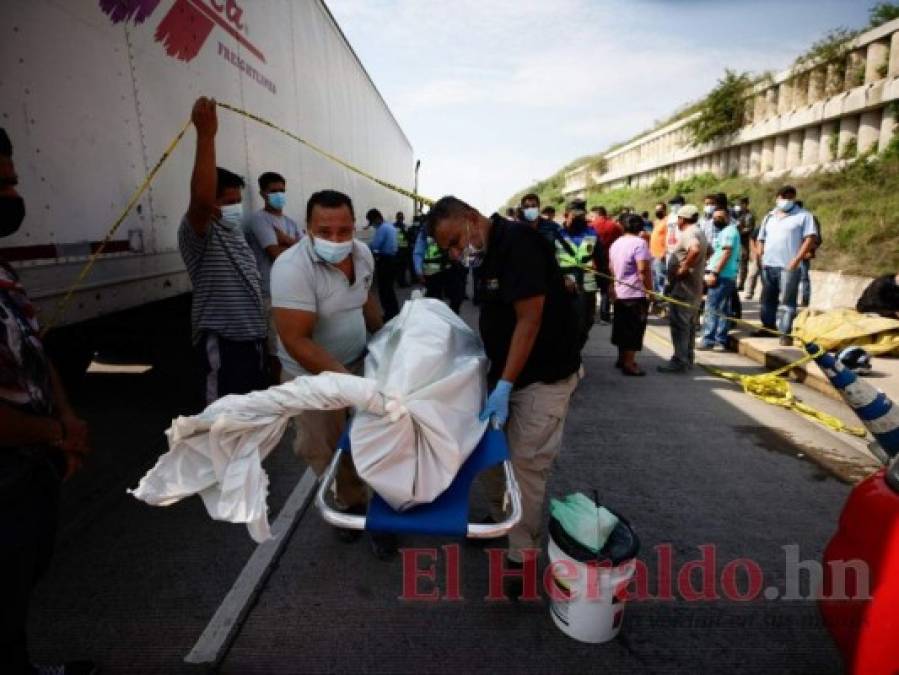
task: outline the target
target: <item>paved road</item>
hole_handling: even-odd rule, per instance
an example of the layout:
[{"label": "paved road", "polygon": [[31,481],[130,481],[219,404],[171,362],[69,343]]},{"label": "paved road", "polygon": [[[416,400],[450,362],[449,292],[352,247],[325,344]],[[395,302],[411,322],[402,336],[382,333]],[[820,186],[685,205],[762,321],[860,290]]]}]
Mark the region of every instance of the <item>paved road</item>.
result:
[{"label": "paved road", "polygon": [[[486,555],[482,548],[461,543],[462,601],[452,602],[402,602],[402,564],[375,562],[364,543],[340,544],[312,509],[303,516],[277,566],[221,666],[225,673],[352,672],[493,672],[522,671],[695,672],[700,671],[837,673],[841,665],[811,601],[645,600],[629,604],[620,638],[601,646],[579,645],[556,630],[543,603],[485,602],[488,585]],[[575,395],[559,462],[550,484],[551,495],[597,490],[602,501],[629,518],[641,538],[653,596],[657,591],[657,547],[672,548],[675,576],[680,565],[700,558],[700,545],[715,546],[717,579],[728,561],[751,558],[763,571],[765,587],[786,588],[785,546],[798,546],[801,559],[819,560],[849,490],[839,466],[865,463],[857,446],[788,411],[751,399],[731,384],[697,370],[688,376],[662,376],[653,371],[669,348],[651,336],[641,360],[650,373],[646,378],[623,378],[614,367],[607,327],[596,326],[585,354],[587,376]],[[146,470],[162,447],[159,431],[177,403],[165,396],[166,384],[146,376],[107,376],[91,383],[78,403],[99,427],[104,421],[110,430],[100,441],[94,475],[84,474],[70,487],[61,547],[52,572],[38,594],[32,622],[35,654],[45,659],[87,653],[102,661],[110,672],[194,672],[182,662],[253,549],[242,527],[209,522],[196,498],[164,510],[141,505],[122,492]],[[272,479],[271,511],[276,514],[303,469],[287,452],[277,451],[266,465]],[[741,356],[715,356],[722,364],[750,371],[756,368]],[[424,538],[405,541],[406,546],[439,547],[450,542]],[[441,553],[436,585],[445,584]],[[474,509],[483,509],[482,495],[476,494]]]}]

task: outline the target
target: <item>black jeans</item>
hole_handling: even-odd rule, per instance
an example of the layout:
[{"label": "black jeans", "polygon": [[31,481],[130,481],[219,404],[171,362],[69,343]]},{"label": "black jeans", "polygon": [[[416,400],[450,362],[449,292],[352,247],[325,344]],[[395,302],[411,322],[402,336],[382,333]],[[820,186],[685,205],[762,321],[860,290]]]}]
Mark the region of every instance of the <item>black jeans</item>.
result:
[{"label": "black jeans", "polygon": [[215,333],[204,332],[195,346],[195,350],[203,377],[204,387],[204,400],[207,405],[228,394],[245,394],[252,391],[266,389],[269,385],[268,359],[265,339],[242,341],[229,340]]},{"label": "black jeans", "polygon": [[45,455],[38,450],[34,456],[23,456],[13,448],[1,448],[0,453],[0,618],[0,672],[14,674],[30,672],[26,631],[28,612],[32,591],[49,566],[54,546],[58,523],[59,493],[65,462],[60,452],[54,449],[47,449]]},{"label": "black jeans", "polygon": [[378,290],[380,303],[384,313],[384,320],[388,321],[399,313],[399,307],[394,286],[396,273],[396,256],[384,255],[379,255],[376,260],[376,273]]},{"label": "black jeans", "polygon": [[398,286],[404,288],[410,284],[411,268],[410,264],[411,258],[408,252],[408,248],[400,248],[396,256],[396,262],[395,279]]},{"label": "black jeans", "polygon": [[611,320],[611,311],[612,307],[610,295],[610,280],[605,278],[600,277],[597,281],[600,296],[599,315],[600,320],[609,323]]}]

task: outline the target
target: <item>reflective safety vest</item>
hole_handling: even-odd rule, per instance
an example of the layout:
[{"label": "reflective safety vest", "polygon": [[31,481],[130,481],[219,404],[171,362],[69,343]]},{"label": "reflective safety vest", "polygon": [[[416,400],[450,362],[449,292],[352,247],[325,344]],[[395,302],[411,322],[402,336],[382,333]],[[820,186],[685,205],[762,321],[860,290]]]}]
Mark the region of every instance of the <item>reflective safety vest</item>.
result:
[{"label": "reflective safety vest", "polygon": [[[585,270],[581,266],[592,266],[594,254],[598,238],[594,235],[585,235],[578,245],[566,235],[562,233],[560,238],[556,239],[555,245],[556,249],[556,258],[563,274],[573,276],[583,292],[594,292],[598,290],[596,273]],[[567,249],[566,244],[570,247],[571,251]]]},{"label": "reflective safety vest", "polygon": [[408,248],[408,243],[406,233],[398,228],[396,228],[396,232],[397,246],[401,249]]},{"label": "reflective safety vest", "polygon": [[441,272],[444,268],[445,258],[443,252],[432,237],[428,236],[426,239],[426,249],[423,261],[422,269],[424,276],[430,276]]}]

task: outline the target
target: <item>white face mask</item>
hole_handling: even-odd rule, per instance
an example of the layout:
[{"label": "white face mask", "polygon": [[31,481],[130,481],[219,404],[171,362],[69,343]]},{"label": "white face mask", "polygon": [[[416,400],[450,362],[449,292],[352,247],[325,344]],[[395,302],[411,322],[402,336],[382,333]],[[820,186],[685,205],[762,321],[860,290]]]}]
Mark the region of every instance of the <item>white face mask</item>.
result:
[{"label": "white face mask", "polygon": [[715,209],[715,205],[705,205],[704,207],[704,211],[705,215],[710,216],[714,213]]},{"label": "white face mask", "polygon": [[539,215],[539,211],[537,207],[530,207],[523,209],[523,215],[525,219],[530,222],[533,222],[537,220]]},{"label": "white face mask", "polygon": [[241,226],[243,221],[243,208],[241,203],[225,205],[220,207],[221,215],[220,219],[222,223],[231,229],[235,229]]},{"label": "white face mask", "polygon": [[735,214],[740,214],[742,211],[742,207],[739,205],[735,205],[733,209]]},{"label": "white face mask", "polygon": [[338,264],[348,257],[352,251],[353,243],[352,239],[345,242],[333,242],[313,236],[313,247],[317,254],[326,261],[333,264]]},{"label": "white face mask", "polygon": [[469,225],[466,230],[468,242],[459,255],[458,261],[465,267],[470,268],[478,267],[482,263],[485,251],[484,246],[476,247],[471,240],[471,226]]}]

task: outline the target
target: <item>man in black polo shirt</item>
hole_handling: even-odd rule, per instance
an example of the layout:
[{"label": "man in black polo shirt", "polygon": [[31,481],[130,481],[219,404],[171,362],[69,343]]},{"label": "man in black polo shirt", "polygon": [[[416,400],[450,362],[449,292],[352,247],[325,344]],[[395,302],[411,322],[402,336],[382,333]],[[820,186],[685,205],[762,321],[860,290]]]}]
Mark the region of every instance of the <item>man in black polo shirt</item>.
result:
[{"label": "man in black polo shirt", "polygon": [[[505,425],[513,466],[522,491],[523,520],[510,532],[507,556],[512,567],[522,564],[525,551],[539,549],[546,481],[561,444],[564,423],[571,395],[577,386],[580,364],[579,329],[574,296],[567,292],[550,244],[534,228],[507,220],[495,214],[488,219],[463,201],[450,196],[438,200],[427,216],[430,233],[451,258],[479,268],[481,306],[479,328],[491,364],[488,377],[491,391],[480,419],[492,418]],[[503,487],[501,471],[491,472],[487,487],[494,519],[501,519]]]}]

